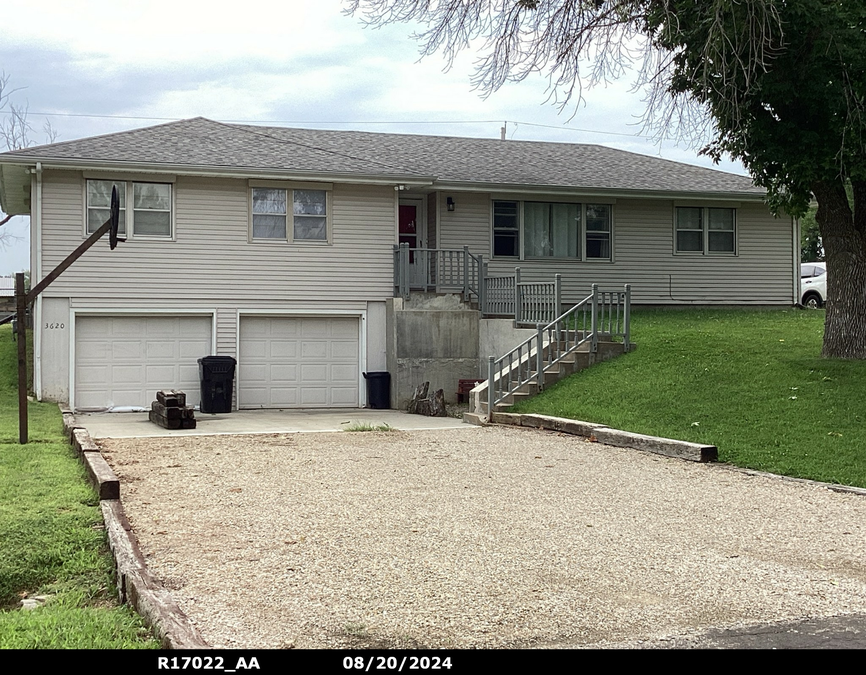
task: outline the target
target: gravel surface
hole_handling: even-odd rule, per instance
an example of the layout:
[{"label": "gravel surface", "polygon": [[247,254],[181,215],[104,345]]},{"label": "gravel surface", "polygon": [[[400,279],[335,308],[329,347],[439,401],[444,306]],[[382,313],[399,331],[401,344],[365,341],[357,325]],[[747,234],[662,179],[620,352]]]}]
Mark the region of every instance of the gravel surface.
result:
[{"label": "gravel surface", "polygon": [[570,436],[526,429],[469,427],[455,430],[376,433],[331,433],[102,440],[103,452],[122,480],[122,499],[150,567],[213,646],[229,648],[466,647],[568,647],[633,644],[720,627],[866,611],[866,497],[593,443]]}]

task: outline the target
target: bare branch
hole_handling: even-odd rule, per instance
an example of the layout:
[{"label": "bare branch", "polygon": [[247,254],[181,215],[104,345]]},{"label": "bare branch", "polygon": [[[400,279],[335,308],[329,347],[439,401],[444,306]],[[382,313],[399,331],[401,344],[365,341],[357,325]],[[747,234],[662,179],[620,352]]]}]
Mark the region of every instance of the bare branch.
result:
[{"label": "bare branch", "polygon": [[583,102],[584,89],[615,80],[639,64],[635,88],[645,93],[644,129],[658,138],[673,138],[701,148],[718,129],[707,116],[708,101],[723,98],[729,105],[711,113],[725,120],[725,128],[739,128],[746,96],[759,73],[764,73],[785,45],[776,0],[737,0],[737,11],[732,11],[731,0],[711,0],[698,6],[706,43],[684,50],[680,13],[684,4],[675,0],[402,0],[348,0],[346,14],[359,16],[364,24],[373,28],[411,20],[425,27],[415,35],[422,57],[441,52],[449,69],[460,52],[471,47],[479,55],[471,81],[485,98],[508,82],[515,82],[540,73],[548,76],[548,99],[562,111]]},{"label": "bare branch", "polygon": [[[15,103],[11,96],[21,89],[10,89],[10,76],[4,71],[0,71],[0,139],[8,151],[16,150],[25,148],[33,145],[30,135],[33,130],[28,120],[28,103],[22,106]],[[48,143],[54,142],[59,135],[47,119],[43,128]],[[0,233],[0,245],[7,246],[11,243],[20,239],[9,234],[9,230],[5,230]],[[12,216],[0,214],[0,228],[11,220]]]}]

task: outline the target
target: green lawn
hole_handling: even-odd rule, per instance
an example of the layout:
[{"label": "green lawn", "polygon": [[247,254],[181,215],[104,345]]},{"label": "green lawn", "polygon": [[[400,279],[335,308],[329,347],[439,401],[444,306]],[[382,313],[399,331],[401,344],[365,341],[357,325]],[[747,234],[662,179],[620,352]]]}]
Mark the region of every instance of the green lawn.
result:
[{"label": "green lawn", "polygon": [[866,487],[866,361],[840,361],[820,359],[824,311],[783,310],[634,310],[631,337],[639,346],[636,351],[563,380],[541,394],[513,408],[515,412],[532,412],[596,422],[629,431],[717,445],[721,461],[786,475]]},{"label": "green lawn", "polygon": [[[138,616],[128,608],[116,606],[111,564],[96,495],[87,482],[82,465],[62,434],[62,420],[57,405],[33,403],[29,405],[30,444],[18,445],[17,384],[17,356],[9,325],[0,326],[0,543],[0,648],[158,648]],[[16,609],[21,597],[49,596],[45,605],[30,612]]]}]

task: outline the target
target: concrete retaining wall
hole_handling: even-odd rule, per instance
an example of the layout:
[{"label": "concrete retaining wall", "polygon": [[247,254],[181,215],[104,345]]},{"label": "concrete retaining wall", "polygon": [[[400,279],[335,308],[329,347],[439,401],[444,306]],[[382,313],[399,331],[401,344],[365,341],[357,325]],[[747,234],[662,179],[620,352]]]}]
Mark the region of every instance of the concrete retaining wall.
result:
[{"label": "concrete retaining wall", "polygon": [[442,299],[410,304],[397,297],[388,301],[386,319],[387,369],[391,374],[391,407],[404,410],[415,390],[423,381],[430,381],[430,392],[442,388],[447,402],[455,402],[459,379],[477,378],[479,367],[478,354],[479,312],[465,308],[461,301],[455,301],[452,295]]}]

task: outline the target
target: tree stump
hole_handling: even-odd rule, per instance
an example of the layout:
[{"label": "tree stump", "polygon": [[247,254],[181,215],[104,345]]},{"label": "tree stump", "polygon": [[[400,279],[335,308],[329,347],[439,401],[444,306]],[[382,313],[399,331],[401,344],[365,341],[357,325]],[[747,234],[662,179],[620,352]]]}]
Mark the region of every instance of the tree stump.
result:
[{"label": "tree stump", "polygon": [[446,416],[444,396],[444,390],[440,389],[435,392],[432,397],[428,397],[429,382],[425,382],[417,388],[409,404],[407,409],[408,413],[441,417]]}]

